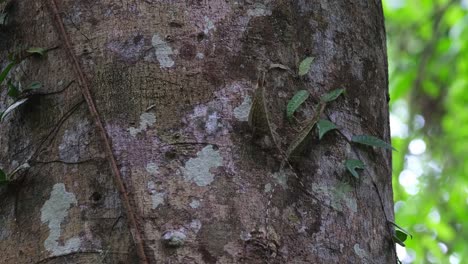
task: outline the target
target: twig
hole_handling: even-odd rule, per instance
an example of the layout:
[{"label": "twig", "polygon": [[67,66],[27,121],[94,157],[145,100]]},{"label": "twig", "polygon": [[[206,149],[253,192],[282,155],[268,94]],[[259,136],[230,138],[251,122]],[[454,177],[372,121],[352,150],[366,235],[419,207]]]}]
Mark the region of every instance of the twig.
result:
[{"label": "twig", "polygon": [[100,250],[96,250],[94,251],[76,251],[64,254],[53,256],[47,257],[35,262],[35,264],[46,263],[55,259],[62,258],[66,258],[66,257],[75,255],[80,254],[102,254],[102,251]]},{"label": "twig", "polygon": [[43,145],[48,139],[53,137],[57,132],[58,134],[59,129],[64,122],[75,112],[84,101],[82,99],[80,102],[75,105],[63,115],[55,126],[47,135],[41,142],[33,154],[31,155],[30,160],[33,160],[39,155]]},{"label": "twig", "polygon": [[[385,205],[384,207],[383,199],[381,195],[378,187],[371,174],[367,173],[366,173],[370,179],[379,199],[379,202],[385,218],[385,223],[387,226],[388,231],[393,242],[393,232],[392,228],[389,223],[390,220],[389,220],[385,210]],[[353,146],[351,140],[347,138],[341,130],[337,129],[338,132],[345,140],[351,147],[351,149],[360,161],[362,159],[360,154],[359,153]],[[396,258],[397,259],[398,259],[395,247],[391,247],[394,249],[394,254]],[[327,116],[329,119],[328,115]]]},{"label": "twig", "polygon": [[59,160],[50,160],[46,161],[40,160],[31,160],[30,163],[31,165],[40,164],[45,164],[60,163],[68,165],[75,165],[80,164],[97,161],[99,159],[97,158],[91,158],[93,159],[80,160],[75,162]]},{"label": "twig", "polygon": [[56,23],[57,28],[64,44],[74,69],[78,77],[81,90],[89,109],[90,113],[93,118],[99,134],[103,142],[103,146],[114,177],[114,183],[116,184],[121,196],[123,207],[125,208],[128,220],[128,224],[136,247],[137,254],[141,263],[147,264],[148,260],[144,248],[144,241],[142,233],[138,225],[137,220],[138,216],[135,211],[136,206],[132,206],[125,187],[122,177],[112,150],[111,144],[108,138],[108,136],[97,110],[91,94],[90,89],[77,57],[74,53],[70,39],[65,29],[62,19],[59,14],[57,4],[55,0],[48,0],[50,7]]}]

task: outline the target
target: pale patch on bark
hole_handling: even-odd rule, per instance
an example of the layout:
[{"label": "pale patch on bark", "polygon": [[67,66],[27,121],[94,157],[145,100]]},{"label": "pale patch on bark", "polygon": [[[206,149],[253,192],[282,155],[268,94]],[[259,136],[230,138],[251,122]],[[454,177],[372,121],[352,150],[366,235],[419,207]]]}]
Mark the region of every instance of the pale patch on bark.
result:
[{"label": "pale patch on bark", "polygon": [[198,233],[200,230],[202,226],[202,224],[200,220],[198,219],[194,219],[189,225],[190,229],[195,233]]},{"label": "pale patch on bark", "polygon": [[218,151],[213,149],[212,145],[207,146],[197,153],[197,158],[192,158],[188,161],[183,169],[182,169],[185,181],[191,181],[195,182],[199,186],[206,186],[212,183],[214,179],[214,175],[209,171],[212,168],[221,166],[223,160]]},{"label": "pale patch on bark", "polygon": [[202,53],[200,52],[196,54],[196,58],[199,59],[204,59],[205,57],[206,56]]},{"label": "pale patch on bark", "polygon": [[218,118],[219,120],[218,113],[216,112],[212,112],[214,113],[209,114],[205,126],[206,131],[208,134],[212,134],[216,132],[218,129]]},{"label": "pale patch on bark", "polygon": [[201,205],[199,200],[195,199],[191,201],[189,205],[190,205],[191,208],[196,209],[200,207],[200,205]]},{"label": "pale patch on bark", "polygon": [[183,232],[176,230],[174,231],[169,231],[164,234],[162,238],[163,242],[170,246],[175,247],[179,247],[183,245],[184,245],[185,241],[187,238],[187,237]]},{"label": "pale patch on bark", "polygon": [[204,15],[204,19],[205,23],[204,26],[204,30],[203,30],[206,35],[208,35],[210,31],[210,30],[214,30],[215,28],[215,26],[213,22],[209,17],[205,16]]},{"label": "pale patch on bark", "polygon": [[0,241],[9,239],[11,234],[11,231],[10,226],[15,223],[10,219],[15,219],[15,208],[13,206],[9,211],[9,212],[4,211],[4,214],[0,216]]},{"label": "pale patch on bark", "polygon": [[199,105],[194,108],[193,114],[190,114],[188,118],[191,121],[189,127],[195,128],[193,132],[195,137],[199,141],[204,141],[206,136],[216,136],[219,131],[227,129],[219,116],[224,116],[224,114],[214,110],[219,108],[217,104],[209,102],[209,106],[203,105]]},{"label": "pale patch on bark", "polygon": [[146,170],[149,174],[154,175],[156,175],[158,173],[158,169],[159,169],[156,163],[152,162],[151,162],[146,165]]},{"label": "pale patch on bark", "polygon": [[85,153],[89,151],[87,146],[89,145],[90,141],[89,137],[88,132],[90,128],[90,123],[88,120],[78,121],[74,128],[65,131],[60,144],[58,148],[59,150],[59,156],[62,160],[72,162],[77,162],[80,158],[81,154]]},{"label": "pale patch on bark", "polygon": [[355,253],[361,258],[364,259],[366,259],[368,256],[367,252],[363,249],[362,249],[358,243],[356,243],[353,248]]},{"label": "pale patch on bark", "polygon": [[58,183],[54,185],[49,200],[46,201],[41,209],[41,222],[48,225],[49,229],[49,235],[44,242],[44,246],[48,251],[52,253],[52,256],[56,256],[70,253],[79,250],[81,243],[80,238],[76,237],[70,239],[65,242],[63,246],[59,245],[59,242],[61,234],[61,224],[66,216],[68,215],[68,211],[72,204],[78,204],[74,194],[66,191],[64,183]]},{"label": "pale patch on bark", "polygon": [[136,135],[138,134],[145,130],[156,122],[156,118],[154,114],[152,113],[148,113],[144,112],[146,113],[141,114],[140,119],[140,125],[138,128],[132,127],[131,126],[128,130],[130,134],[134,137],[138,136]]},{"label": "pale patch on bark", "polygon": [[289,170],[286,174],[284,170],[281,170],[281,171],[273,173],[272,177],[277,181],[277,183],[285,189],[287,189],[288,188],[287,183],[288,175],[290,171]]},{"label": "pale patch on bark", "polygon": [[350,194],[350,186],[345,184],[341,184],[337,186],[313,186],[312,188],[313,192],[323,195],[325,198],[324,200],[328,201],[331,207],[338,211],[343,212],[342,204],[346,205],[349,210],[354,213],[357,213],[357,202],[355,198]]},{"label": "pale patch on bark", "polygon": [[255,5],[255,7],[248,10],[247,11],[247,15],[250,17],[269,16],[272,14],[272,13],[273,12],[264,5],[259,3]]},{"label": "pale patch on bark", "polygon": [[152,200],[152,209],[156,209],[158,206],[163,204],[164,203],[165,193],[163,192],[157,192],[155,184],[153,181],[149,181],[147,186],[151,196]]},{"label": "pale patch on bark", "polygon": [[169,56],[174,54],[174,53],[172,49],[158,34],[154,34],[152,38],[152,45],[155,49],[155,54],[159,63],[160,63],[160,68],[169,68],[175,65],[174,61]]},{"label": "pale patch on bark", "polygon": [[246,121],[248,120],[248,116],[252,105],[252,101],[250,96],[246,96],[241,104],[242,105],[240,105],[234,109],[234,116],[240,121]]}]

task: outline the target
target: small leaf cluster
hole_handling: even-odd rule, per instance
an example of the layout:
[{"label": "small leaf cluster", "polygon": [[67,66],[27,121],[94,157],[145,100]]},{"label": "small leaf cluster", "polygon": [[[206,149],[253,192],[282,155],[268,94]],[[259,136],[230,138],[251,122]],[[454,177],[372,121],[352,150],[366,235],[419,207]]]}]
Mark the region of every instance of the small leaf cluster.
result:
[{"label": "small leaf cluster", "polygon": [[[286,153],[288,157],[294,153],[306,140],[315,126],[317,127],[319,140],[323,138],[327,132],[337,129],[337,126],[329,120],[319,119],[322,112],[327,104],[332,102],[339,98],[345,92],[345,88],[339,88],[331,91],[321,96],[316,115],[310,120],[309,120],[290,145]],[[309,97],[309,92],[306,90],[299,90],[289,101],[286,110],[286,116],[289,121],[293,121],[294,114]],[[352,137],[351,142],[368,146],[384,148],[384,149],[397,150],[388,143],[374,136],[368,135],[356,135]],[[345,167],[355,178],[359,178],[359,174],[356,170],[365,168],[365,164],[361,161],[356,159],[347,159],[344,163]],[[307,74],[311,67],[313,61],[313,57],[307,57],[299,64],[299,76]]]},{"label": "small leaf cluster", "polygon": [[[317,127],[319,134],[319,140],[328,132],[332,130],[338,128],[333,123],[327,120],[319,120],[320,116],[324,110],[326,106],[326,104],[338,98],[338,97],[345,89],[338,89],[332,91],[328,93],[323,96],[325,98],[334,98],[327,100],[321,100],[317,108],[318,109],[315,114],[312,118],[306,121],[306,125],[304,127],[293,140],[289,146],[286,152],[286,156],[289,157],[300,150],[305,143],[307,142],[311,135],[314,127]],[[305,90],[301,90],[297,92],[287,104],[286,113],[287,118],[291,121],[295,112],[309,97],[309,92]],[[338,94],[334,97],[333,94]],[[339,90],[341,92],[336,92]]]},{"label": "small leaf cluster", "polygon": [[8,57],[9,61],[7,65],[0,73],[0,89],[5,82],[8,90],[7,95],[12,98],[15,102],[9,106],[8,106],[6,110],[0,113],[0,121],[3,121],[5,119],[6,115],[19,106],[26,102],[28,98],[26,97],[27,93],[38,89],[42,87],[42,83],[35,81],[31,82],[26,88],[16,87],[18,86],[14,85],[11,79],[7,78],[13,67],[18,64],[25,59],[30,56],[37,56],[44,57],[46,54],[46,50],[42,48],[33,47],[26,50],[25,49],[25,53],[30,55],[20,56],[16,54],[9,54]]},{"label": "small leaf cluster", "polygon": [[412,235],[407,231],[395,223],[391,221],[387,221],[395,227],[395,232],[393,236],[393,241],[403,247],[405,247],[405,245],[404,243],[407,239],[409,236],[412,240]]},{"label": "small leaf cluster", "polygon": [[[26,88],[22,88],[17,86],[12,82],[11,78],[8,78],[9,74],[13,68],[24,60],[31,56],[45,57],[47,51],[43,48],[36,47],[32,47],[18,54],[10,53],[8,56],[8,63],[5,68],[0,71],[0,89],[6,86],[7,90],[7,95],[15,101],[7,107],[4,111],[0,111],[0,122],[4,120],[7,115],[28,101],[30,92],[42,88],[42,83],[35,81],[31,82]],[[17,172],[18,168],[9,174],[7,174],[4,170],[0,168],[0,185],[3,185],[9,183],[11,179],[11,176]],[[0,13],[0,25],[2,21],[2,13]],[[22,169],[21,165],[18,169]]]},{"label": "small leaf cluster", "polygon": [[[340,89],[336,89],[320,97],[320,104],[318,114],[305,127],[299,134],[293,142],[287,152],[288,157],[306,138],[309,135],[319,116],[323,110],[326,104],[335,100],[346,91],[342,88]],[[374,136],[368,135],[355,135],[351,138],[351,142],[367,146],[383,148],[396,151],[396,149],[388,143]],[[309,95],[308,91],[304,90],[299,90],[288,103],[286,111],[287,118],[291,121],[296,110],[308,99]],[[345,167],[351,175],[357,179],[359,179],[359,175],[356,170],[361,170],[365,169],[366,164],[362,161],[357,159],[347,159],[343,162]],[[404,247],[404,243],[409,235],[412,239],[412,235],[393,222],[389,221],[392,224],[397,228],[393,236],[393,241]],[[327,120],[321,119],[316,125],[318,129],[319,139],[320,141],[326,133],[337,128],[335,124]],[[301,76],[307,74],[310,69],[313,58],[309,57],[301,62],[299,66],[299,75]]]},{"label": "small leaf cluster", "polygon": [[7,25],[9,21],[9,10],[11,6],[12,1],[10,0],[0,0],[0,29],[3,27],[7,26]]}]

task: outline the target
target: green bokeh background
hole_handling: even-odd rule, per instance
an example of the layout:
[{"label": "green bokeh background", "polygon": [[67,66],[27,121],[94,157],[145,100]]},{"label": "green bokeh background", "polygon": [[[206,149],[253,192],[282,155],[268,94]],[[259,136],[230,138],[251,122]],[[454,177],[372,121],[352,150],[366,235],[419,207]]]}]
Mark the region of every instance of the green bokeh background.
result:
[{"label": "green bokeh background", "polygon": [[393,152],[393,183],[397,224],[407,229],[414,237],[405,241],[406,247],[396,248],[402,263],[468,263],[468,162],[464,162],[468,157],[468,0],[383,0],[386,23],[390,81],[392,144],[400,152]]}]

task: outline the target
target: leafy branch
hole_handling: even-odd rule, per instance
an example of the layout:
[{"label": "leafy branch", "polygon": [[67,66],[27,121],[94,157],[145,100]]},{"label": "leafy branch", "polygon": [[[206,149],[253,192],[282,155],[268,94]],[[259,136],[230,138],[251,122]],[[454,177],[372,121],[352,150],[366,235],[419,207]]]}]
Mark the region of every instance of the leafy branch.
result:
[{"label": "leafy branch", "polygon": [[[277,150],[283,158],[279,171],[283,171],[285,164],[291,166],[289,162],[290,157],[294,155],[299,154],[312,137],[314,128],[317,127],[319,141],[331,130],[338,130],[340,134],[344,137],[349,144],[358,144],[366,146],[386,149],[396,151],[396,149],[388,143],[372,135],[355,135],[350,139],[343,135],[336,125],[330,121],[325,119],[320,119],[328,103],[335,101],[346,92],[344,88],[335,89],[321,96],[314,115],[310,119],[306,121],[304,126],[293,139],[284,152],[276,142],[270,121],[269,112],[266,106],[264,80],[265,76],[263,75],[262,81],[257,83],[253,103],[249,115],[249,124],[255,133],[259,132],[266,136],[270,136],[275,143]],[[310,98],[310,93],[306,90],[299,90],[288,102],[286,108],[286,119],[291,122],[294,117],[294,113]],[[375,182],[371,176],[370,178],[378,195],[381,206],[387,221],[399,228],[394,232],[389,228],[394,242],[404,246],[404,242],[410,234],[406,231],[392,222],[388,221],[386,216],[382,198]],[[349,158],[345,160],[343,164],[345,168],[354,178],[359,179],[359,174],[357,170],[365,170],[366,164],[360,159]],[[298,76],[305,76],[309,71],[314,58],[308,57],[300,63],[299,67]],[[276,183],[271,192],[268,203],[267,212],[266,223],[268,223],[268,212],[274,190],[277,184]],[[270,69],[277,68],[285,70],[289,70],[289,67],[276,63],[274,67],[270,66]],[[297,175],[295,175],[303,188],[304,186]],[[356,150],[352,147],[353,150],[359,158],[359,155]]]},{"label": "leafy branch", "polygon": [[[8,63],[5,68],[0,71],[0,88],[5,82],[8,89],[7,95],[15,101],[3,111],[0,111],[0,122],[4,120],[6,116],[20,106],[27,102],[32,91],[36,90],[42,87],[42,84],[36,81],[31,82],[27,88],[23,89],[14,85],[11,79],[8,79],[9,74],[13,68],[27,58],[34,56],[38,56],[44,58],[49,50],[57,48],[55,47],[47,49],[36,47],[32,47],[25,50],[8,54]],[[0,167],[0,185],[3,185],[11,183],[15,174],[19,171],[31,167],[27,162],[15,168],[11,173],[7,173]],[[4,12],[5,8],[0,13],[0,25],[4,25],[7,18]],[[8,5],[11,2],[7,2]]]}]

